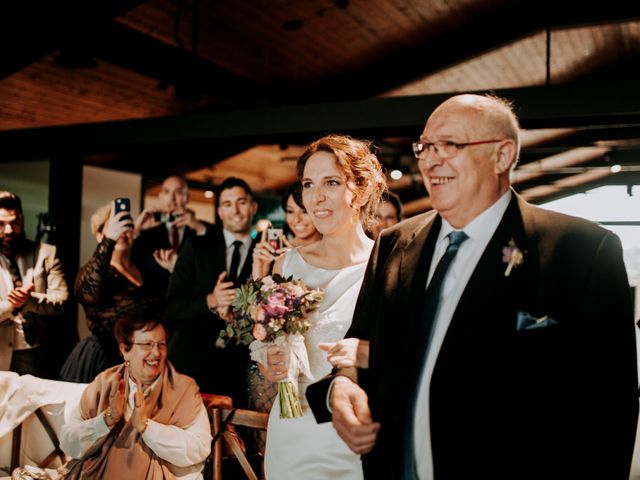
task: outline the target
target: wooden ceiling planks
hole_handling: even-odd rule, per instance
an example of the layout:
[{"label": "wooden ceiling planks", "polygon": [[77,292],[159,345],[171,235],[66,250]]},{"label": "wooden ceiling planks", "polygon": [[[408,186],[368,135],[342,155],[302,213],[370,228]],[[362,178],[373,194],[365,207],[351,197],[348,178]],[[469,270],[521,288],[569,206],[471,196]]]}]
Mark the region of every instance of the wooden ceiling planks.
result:
[{"label": "wooden ceiling planks", "polygon": [[219,185],[226,177],[235,176],[243,178],[255,192],[280,191],[295,182],[296,177],[295,166],[295,160],[304,152],[304,147],[293,145],[284,146],[276,145],[259,145],[232,156],[227,159],[205,168],[188,173],[187,178],[204,184]]},{"label": "wooden ceiling planks", "polygon": [[[489,89],[512,88],[535,85],[544,85],[546,77],[546,32],[538,32],[477,57],[470,59],[387,92],[386,96],[398,96]],[[553,30],[551,36],[551,83],[561,83],[586,77],[607,65],[630,60],[637,56],[638,48],[637,33],[640,28],[640,21]],[[621,36],[629,40],[625,43],[619,40]]]},{"label": "wooden ceiling planks", "polygon": [[[179,112],[172,89],[163,90],[157,89],[157,82],[118,66],[101,61],[95,69],[70,69],[56,65],[53,53],[0,82],[0,129],[24,128],[94,122],[123,119],[155,117]],[[12,119],[4,118],[4,112],[12,112]],[[20,117],[21,110],[24,114]]]},{"label": "wooden ceiling planks", "polygon": [[[473,11],[485,11],[505,2],[482,0],[459,0],[448,2],[441,1],[423,5],[408,1],[392,2],[385,0],[355,0],[345,9],[338,8],[333,2],[279,1],[262,0],[250,2],[238,0],[229,0],[225,2],[199,2],[199,54],[229,70],[249,78],[258,83],[279,82],[297,83],[319,81],[369,65],[402,48],[414,46],[450,27],[470,21]],[[119,22],[171,45],[175,45],[174,24],[177,8],[172,0],[150,0],[118,18]],[[180,37],[186,49],[191,48],[191,2],[184,2],[180,27]],[[294,31],[284,31],[283,24],[289,20],[301,20],[302,27]]]}]

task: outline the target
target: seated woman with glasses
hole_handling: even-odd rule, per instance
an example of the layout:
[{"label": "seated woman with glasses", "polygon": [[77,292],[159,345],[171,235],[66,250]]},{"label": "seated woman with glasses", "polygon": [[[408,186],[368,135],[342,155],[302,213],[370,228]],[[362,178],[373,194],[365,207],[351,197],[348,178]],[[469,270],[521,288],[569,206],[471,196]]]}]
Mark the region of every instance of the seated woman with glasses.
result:
[{"label": "seated woman with glasses", "polygon": [[186,480],[201,479],[204,462],[210,452],[212,438],[207,414],[195,382],[192,378],[177,372],[167,360],[167,338],[166,331],[159,317],[148,312],[137,314],[133,312],[122,317],[116,322],[115,333],[124,362],[101,373],[84,391],[78,408],[62,428],[60,447],[72,459],[66,466],[66,478],[98,479],[135,478],[157,479],[176,478]]}]

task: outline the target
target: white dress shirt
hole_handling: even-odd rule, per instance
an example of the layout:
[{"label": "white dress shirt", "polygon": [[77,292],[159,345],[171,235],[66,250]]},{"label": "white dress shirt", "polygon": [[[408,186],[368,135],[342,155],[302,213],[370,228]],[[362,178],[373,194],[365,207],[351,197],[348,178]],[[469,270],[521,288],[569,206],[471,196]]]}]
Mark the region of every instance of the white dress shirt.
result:
[{"label": "white dress shirt", "polygon": [[242,246],[240,246],[240,260],[238,268],[238,272],[236,272],[236,277],[237,279],[247,258],[249,250],[253,241],[250,234],[243,238],[238,238],[232,233],[223,228],[223,232],[226,248],[226,262],[227,274],[231,264],[234,248],[233,243],[237,240],[242,241]]},{"label": "white dress shirt", "polygon": [[[143,441],[157,456],[170,463],[169,468],[179,480],[203,480],[202,471],[205,460],[210,452],[212,438],[209,421],[205,407],[202,403],[198,414],[193,424],[183,429],[177,426],[161,424],[150,419],[147,427],[142,436]],[[99,414],[95,417],[87,420],[81,418],[79,407],[72,411],[62,427],[60,435],[60,446],[66,455],[73,458],[80,458],[97,441],[107,435],[110,430],[105,421],[103,414]],[[129,418],[134,407],[134,397],[137,387],[133,381],[129,380],[130,393],[128,399],[125,418]]]},{"label": "white dress shirt", "polygon": [[[451,263],[444,279],[425,364],[419,386],[414,423],[414,442],[417,471],[419,480],[433,480],[433,463],[430,432],[430,411],[429,396],[430,384],[436,360],[459,301],[476,266],[504,215],[512,196],[510,189],[490,207],[461,229],[467,234],[468,239],[462,243],[458,252]],[[443,219],[431,263],[428,282],[430,282],[439,261],[444,254],[449,244],[447,235],[455,229]]]}]

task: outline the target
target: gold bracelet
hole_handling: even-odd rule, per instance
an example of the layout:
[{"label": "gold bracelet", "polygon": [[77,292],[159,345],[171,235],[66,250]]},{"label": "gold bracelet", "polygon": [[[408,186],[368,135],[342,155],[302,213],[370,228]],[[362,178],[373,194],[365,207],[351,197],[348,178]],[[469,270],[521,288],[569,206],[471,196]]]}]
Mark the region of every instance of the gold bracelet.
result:
[{"label": "gold bracelet", "polygon": [[149,419],[147,419],[144,424],[144,427],[140,433],[140,435],[143,435],[146,430],[148,427]]},{"label": "gold bracelet", "polygon": [[116,421],[112,413],[111,407],[109,406],[104,412],[104,420],[107,426],[110,428],[116,423]]}]

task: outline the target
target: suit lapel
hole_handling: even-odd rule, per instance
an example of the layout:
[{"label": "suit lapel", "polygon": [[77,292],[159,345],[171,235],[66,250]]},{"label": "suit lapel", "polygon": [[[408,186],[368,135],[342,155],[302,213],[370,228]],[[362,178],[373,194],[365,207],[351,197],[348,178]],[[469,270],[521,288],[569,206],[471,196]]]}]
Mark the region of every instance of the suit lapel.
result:
[{"label": "suit lapel", "polygon": [[421,357],[422,341],[417,335],[422,317],[423,307],[428,275],[436,243],[442,222],[439,215],[435,215],[432,220],[426,223],[423,228],[414,233],[413,237],[404,248],[400,263],[399,282],[399,289],[400,293],[399,300],[400,311],[405,310],[402,316],[406,322],[408,328],[404,329],[409,346],[406,358],[405,365],[410,373],[407,378],[414,378],[417,374],[415,370],[419,365],[417,358]]},{"label": "suit lapel", "polygon": [[36,260],[39,255],[41,250],[38,246],[27,240],[19,254],[16,257],[16,261],[22,280],[23,285],[28,285],[33,282],[33,267],[37,264]]},{"label": "suit lapel", "polygon": [[[503,217],[481,257],[460,299],[453,317],[445,342],[462,329],[469,334],[483,336],[496,335],[496,329],[505,328],[509,329],[514,327],[513,321],[516,314],[510,315],[505,312],[513,310],[518,306],[522,309],[525,303],[536,303],[538,285],[538,258],[535,223],[530,211],[530,207],[514,193],[513,197]],[[524,261],[522,265],[512,269],[509,275],[505,275],[508,263],[504,258],[505,250],[511,239],[524,255]]]},{"label": "suit lapel", "polygon": [[441,226],[441,219],[437,214],[420,229],[414,233],[412,237],[403,248],[399,266],[399,279],[400,305],[410,306],[410,311],[415,311],[416,301],[422,302],[426,286],[429,269],[439,230]]}]

